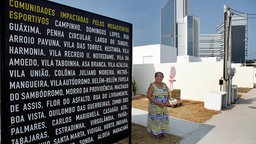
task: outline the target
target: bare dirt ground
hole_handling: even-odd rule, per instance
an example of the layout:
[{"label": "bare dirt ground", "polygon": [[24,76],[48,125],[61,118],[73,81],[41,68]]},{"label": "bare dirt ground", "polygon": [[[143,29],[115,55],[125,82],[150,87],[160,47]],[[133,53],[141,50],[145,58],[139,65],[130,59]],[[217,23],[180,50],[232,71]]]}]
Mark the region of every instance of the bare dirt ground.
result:
[{"label": "bare dirt ground", "polygon": [[[157,142],[154,138],[153,135],[147,132],[145,127],[140,125],[134,124],[132,124],[132,138],[131,143],[134,144],[175,144],[179,142],[180,142],[181,139],[182,138],[174,135],[169,135],[169,133],[166,137],[162,138],[160,138]],[[127,138],[125,139],[120,141],[114,144],[129,144],[129,139]]]},{"label": "bare dirt ground", "polygon": [[[183,104],[181,106],[174,108],[170,107],[168,108],[169,112],[169,115],[176,118],[179,118],[191,121],[202,123],[209,119],[210,118],[214,115],[220,112],[221,111],[209,110],[204,108],[204,103],[199,101],[195,101],[183,100]],[[135,108],[145,110],[149,109],[148,108],[148,100],[145,96],[141,96],[143,97],[136,99],[132,101],[132,107]]]},{"label": "bare dirt ground", "polygon": [[[210,118],[216,114],[221,113],[221,111],[209,110],[204,108],[204,103],[200,101],[183,100],[182,99],[183,103],[181,106],[174,108],[170,107],[168,108],[170,116],[191,121],[201,123],[203,123],[210,119]],[[173,135],[169,135],[165,138],[161,138],[159,141],[155,141],[153,136],[149,133],[146,131],[146,127],[140,125],[134,124],[132,124],[132,139],[131,143],[134,144],[152,144],[156,143],[167,144],[175,144],[181,141],[181,137]],[[135,108],[143,110],[147,110],[148,108],[148,100],[145,95],[142,95],[132,100],[132,107]],[[238,98],[240,98],[242,94],[247,93],[252,88],[238,88]],[[117,144],[127,144],[129,143],[129,139],[125,139],[123,140],[116,143]]]}]

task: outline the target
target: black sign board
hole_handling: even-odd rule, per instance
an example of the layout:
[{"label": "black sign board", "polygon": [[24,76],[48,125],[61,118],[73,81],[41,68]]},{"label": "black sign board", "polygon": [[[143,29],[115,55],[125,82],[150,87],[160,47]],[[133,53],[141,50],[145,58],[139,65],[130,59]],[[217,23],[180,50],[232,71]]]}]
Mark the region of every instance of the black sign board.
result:
[{"label": "black sign board", "polygon": [[63,143],[67,144],[104,143],[111,143],[131,135],[131,81],[132,55],[132,25],[128,23],[55,3],[41,0],[4,0],[2,5],[1,20],[1,143],[20,144],[30,143],[47,144],[58,144]]}]

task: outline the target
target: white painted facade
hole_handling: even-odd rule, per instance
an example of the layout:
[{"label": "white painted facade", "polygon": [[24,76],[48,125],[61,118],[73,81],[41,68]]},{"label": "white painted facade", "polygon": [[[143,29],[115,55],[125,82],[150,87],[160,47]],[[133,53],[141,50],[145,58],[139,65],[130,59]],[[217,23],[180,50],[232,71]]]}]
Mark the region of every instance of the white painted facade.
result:
[{"label": "white painted facade", "polygon": [[215,57],[211,57],[205,58],[197,57],[186,55],[180,56],[176,56],[177,52],[177,48],[159,44],[152,44],[154,45],[149,45],[133,47],[133,64],[150,64],[169,63],[176,63],[174,62],[180,63],[199,62],[215,62],[220,60]]},{"label": "white painted facade", "polygon": [[[188,63],[176,63],[154,64],[133,64],[133,77],[136,81],[138,85],[138,94],[146,94],[147,89],[150,83],[154,81],[154,72],[160,71],[164,73],[164,78],[163,82],[165,82],[169,87],[170,73],[170,68],[175,66],[176,71],[176,75],[174,78],[175,82],[173,84],[173,89],[181,89],[181,99],[186,99],[193,100],[204,101],[204,97],[208,92],[213,91],[220,91],[220,87],[219,82],[223,74],[223,62],[192,62]],[[232,67],[236,68],[236,73],[232,80],[232,84],[241,87],[253,88],[255,73],[256,75],[255,68],[251,67],[242,67],[239,65],[232,65]]]},{"label": "white painted facade", "polygon": [[165,63],[176,62],[177,57],[176,54],[176,48],[164,45],[156,44],[152,45],[149,45],[133,47],[133,64],[144,64],[161,63]]}]

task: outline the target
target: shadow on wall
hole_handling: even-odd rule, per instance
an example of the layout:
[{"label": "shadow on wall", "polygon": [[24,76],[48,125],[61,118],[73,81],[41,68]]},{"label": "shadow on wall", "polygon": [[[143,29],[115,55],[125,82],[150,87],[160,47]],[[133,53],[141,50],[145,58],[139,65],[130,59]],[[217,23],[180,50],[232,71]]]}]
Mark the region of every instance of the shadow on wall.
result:
[{"label": "shadow on wall", "polygon": [[[136,69],[133,68],[133,74],[133,76],[136,82],[137,86],[137,94],[146,94],[148,86],[150,85],[150,83],[154,82],[154,76],[155,72],[157,72],[156,68],[155,70],[155,65],[153,64],[144,64],[142,65],[138,64],[140,66],[137,66],[136,65],[136,64],[134,65],[133,66],[134,68],[135,65]],[[138,75],[138,74],[141,76],[134,77],[134,74]]]}]

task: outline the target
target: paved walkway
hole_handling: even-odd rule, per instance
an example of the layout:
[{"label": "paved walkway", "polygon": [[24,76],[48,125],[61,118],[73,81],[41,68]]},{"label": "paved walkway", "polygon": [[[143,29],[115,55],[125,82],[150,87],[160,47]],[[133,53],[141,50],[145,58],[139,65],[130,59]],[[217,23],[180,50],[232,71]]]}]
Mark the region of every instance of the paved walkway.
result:
[{"label": "paved walkway", "polygon": [[[256,88],[247,93],[242,96],[236,103],[231,105],[226,109],[221,111],[221,113],[214,116],[209,120],[206,123],[202,124],[184,120],[171,117],[170,123],[171,127],[170,133],[178,136],[182,137],[181,144],[217,144],[215,143],[222,144],[256,144]],[[142,125],[146,126],[147,111],[145,111],[133,108],[132,111],[132,122]]]}]

